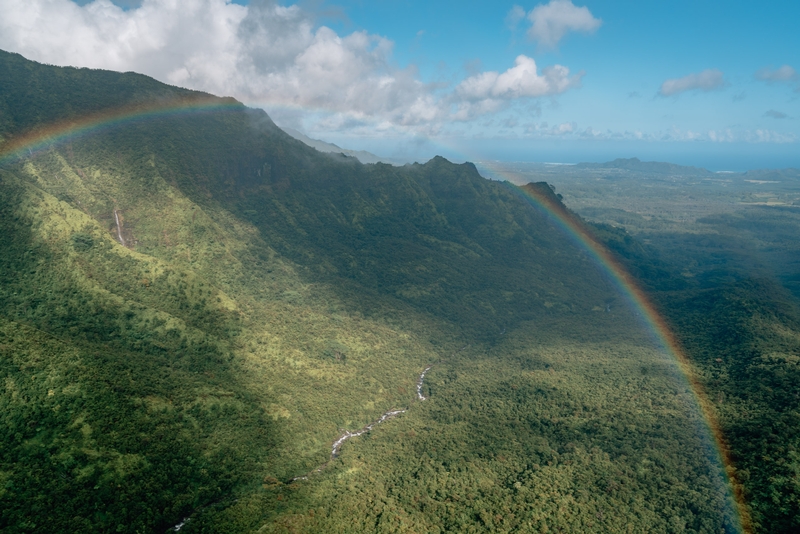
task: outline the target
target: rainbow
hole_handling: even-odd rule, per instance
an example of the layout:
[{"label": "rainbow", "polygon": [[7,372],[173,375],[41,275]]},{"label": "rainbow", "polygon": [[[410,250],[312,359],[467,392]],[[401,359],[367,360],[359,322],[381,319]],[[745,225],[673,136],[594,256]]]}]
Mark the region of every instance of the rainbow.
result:
[{"label": "rainbow", "polygon": [[[735,526],[743,533],[752,533],[752,524],[740,485],[736,481],[728,447],[716,419],[713,408],[679,343],[654,305],[635,280],[612,254],[592,234],[588,227],[560,204],[530,188],[512,186],[511,177],[493,169],[491,179],[503,179],[504,184],[521,198],[550,217],[565,235],[588,254],[601,269],[608,274],[618,289],[638,312],[659,346],[676,360],[679,369],[688,382],[707,428],[708,435],[714,440],[717,460],[724,468],[727,476],[730,505],[739,524]],[[23,158],[50,147],[82,136],[93,135],[121,125],[156,118],[206,112],[249,109],[233,98],[220,98],[196,93],[187,97],[144,104],[126,106],[44,126],[5,141],[0,141],[0,163]]]},{"label": "rainbow", "polygon": [[72,118],[35,128],[23,134],[4,141],[0,137],[0,163],[10,161],[32,155],[53,146],[84,136],[97,134],[122,125],[164,117],[185,115],[203,112],[234,110],[243,111],[247,109],[243,104],[232,98],[222,98],[195,93],[187,96],[135,104],[88,114],[78,118]]},{"label": "rainbow", "polygon": [[686,378],[706,426],[707,433],[714,439],[717,458],[711,458],[724,467],[728,482],[729,504],[739,522],[736,526],[741,533],[752,533],[752,523],[744,497],[741,484],[736,480],[728,446],[717,421],[713,407],[706,394],[680,344],[648,296],[625,268],[604,245],[599,242],[585,223],[558,202],[532,188],[513,185],[502,171],[492,170],[493,179],[503,178],[506,186],[537,209],[546,213],[567,236],[580,248],[586,251],[589,255],[610,277],[614,284],[639,313],[647,329],[652,333],[657,345],[674,358],[682,375]]}]

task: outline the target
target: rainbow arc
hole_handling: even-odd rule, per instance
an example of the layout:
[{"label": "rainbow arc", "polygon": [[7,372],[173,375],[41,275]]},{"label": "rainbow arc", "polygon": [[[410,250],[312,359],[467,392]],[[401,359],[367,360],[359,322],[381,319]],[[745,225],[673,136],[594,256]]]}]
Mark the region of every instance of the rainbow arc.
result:
[{"label": "rainbow arc", "polygon": [[[513,186],[509,176],[495,170],[490,178],[503,180],[506,185],[534,208],[547,214],[573,242],[587,253],[601,270],[605,272],[639,315],[661,349],[673,358],[689,385],[706,426],[707,433],[715,445],[713,461],[722,466],[727,477],[730,505],[739,523],[736,527],[740,532],[748,533],[752,531],[751,522],[739,484],[735,482],[728,448],[715,417],[713,408],[681,347],[662,316],[647,295],[619,261],[592,234],[584,223],[546,195],[538,193],[532,188]],[[203,95],[187,97],[147,104],[126,106],[40,127],[0,143],[0,163],[26,158],[39,151],[82,136],[95,135],[114,127],[157,118],[206,112],[243,111],[249,108],[231,98],[221,98]]]}]

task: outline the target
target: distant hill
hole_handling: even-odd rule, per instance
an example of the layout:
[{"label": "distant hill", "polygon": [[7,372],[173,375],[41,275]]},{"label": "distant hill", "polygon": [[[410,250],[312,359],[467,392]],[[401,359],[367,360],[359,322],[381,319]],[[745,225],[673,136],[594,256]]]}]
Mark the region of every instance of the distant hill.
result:
[{"label": "distant hill", "polygon": [[672,175],[686,175],[709,176],[715,174],[707,169],[662,162],[644,162],[635,157],[633,158],[619,158],[609,162],[603,163],[580,163],[575,166],[578,168],[586,168],[619,169],[648,173]]},{"label": "distant hill", "polygon": [[338,153],[357,158],[360,162],[365,164],[376,163],[386,163],[394,165],[403,165],[410,162],[392,158],[378,156],[370,152],[361,150],[358,151],[342,148],[337,145],[320,140],[311,138],[293,128],[287,127],[281,127],[281,129],[294,138],[319,151],[325,153]]},{"label": "distant hill", "polygon": [[745,180],[774,181],[784,182],[800,180],[800,169],[790,168],[785,169],[764,169],[750,170],[742,174],[742,176]]}]

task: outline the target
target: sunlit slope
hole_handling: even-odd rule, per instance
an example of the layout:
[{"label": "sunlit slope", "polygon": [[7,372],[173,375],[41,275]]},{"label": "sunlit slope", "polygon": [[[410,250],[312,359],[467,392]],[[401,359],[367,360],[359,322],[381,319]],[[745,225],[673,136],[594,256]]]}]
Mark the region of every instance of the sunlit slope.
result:
[{"label": "sunlit slope", "polygon": [[[704,423],[692,414],[692,395],[685,384],[675,380],[676,364],[634,339],[626,343],[616,325],[625,318],[612,314],[599,321],[592,340],[577,340],[562,332],[550,337],[541,325],[528,324],[491,349],[468,349],[435,366],[426,376],[428,401],[416,405],[403,417],[345,446],[339,459],[309,481],[270,489],[244,499],[220,515],[204,518],[213,530],[235,525],[240,529],[270,532],[704,532],[735,531],[735,519],[724,512],[726,500],[721,471],[708,459],[711,445],[696,432]],[[270,520],[253,521],[255,509]]]},{"label": "sunlit slope", "polygon": [[[172,276],[185,279],[189,276],[118,246],[86,215],[4,172],[2,178],[2,261],[2,345],[5,388],[3,398],[3,523],[14,531],[88,531],[128,524],[131,529],[152,529],[189,506],[230,489],[264,452],[252,454],[231,445],[230,434],[269,446],[277,439],[257,401],[231,377],[230,341],[238,320],[219,303],[191,310],[192,298]],[[157,306],[132,296],[122,280],[140,274],[154,280],[152,287],[162,303]],[[185,287],[200,292],[198,285],[187,283]]]},{"label": "sunlit slope", "polygon": [[[575,491],[589,492],[579,523],[553,512],[507,528],[586,529],[590,517],[624,519],[635,530],[689,527],[713,532],[728,521],[720,510],[714,467],[693,440],[693,411],[669,372],[652,372],[654,385],[637,390],[644,370],[662,364],[598,268],[542,215],[504,184],[483,180],[471,164],[454,165],[440,158],[414,166],[364,165],[318,153],[279,131],[266,115],[228,101],[171,88],[143,76],[41,66],[4,53],[0,57],[1,150],[52,123],[100,114],[102,126],[52,143],[33,143],[0,162],[0,369],[3,374],[0,525],[10,532],[161,531],[191,515],[185,531],[252,531],[264,526],[279,531],[321,509],[332,510],[306,526],[324,531],[341,527],[383,494],[367,477],[356,494],[335,485],[347,473],[397,473],[393,497],[407,503],[428,491],[466,521],[446,528],[495,529],[510,502],[510,488],[473,506],[440,492],[438,481],[422,491],[421,454],[452,471],[452,484],[461,489],[480,479],[528,482],[529,465],[555,462],[535,475],[552,490],[515,497],[526,510],[559,510]],[[585,454],[598,456],[613,473],[641,472],[641,486],[625,494],[626,510],[608,515],[618,503]],[[290,482],[326,463],[341,428],[355,430],[400,407],[407,413],[346,444],[343,455],[306,480]],[[403,504],[417,529],[446,527],[432,512]],[[599,359],[613,369],[622,395],[591,385],[606,376]],[[161,106],[164,112],[130,118],[113,112],[132,105]],[[417,377],[432,362],[427,402],[415,401]],[[582,482],[568,487],[550,450],[561,455]],[[551,432],[533,421],[547,417],[565,421],[569,430]],[[621,419],[598,434],[582,422],[588,409],[593,422]],[[348,528],[371,531],[379,518],[374,511]],[[430,436],[414,445],[396,433],[412,431]],[[195,99],[205,104],[194,111],[169,112]],[[662,426],[649,442],[635,429]],[[523,425],[517,444],[507,442],[513,425]],[[508,419],[520,411],[535,414],[518,423]],[[647,467],[651,457],[666,458],[658,468]],[[531,446],[546,455],[534,462]],[[503,385],[518,373],[521,381]]]},{"label": "sunlit slope", "polygon": [[[155,225],[163,259],[124,247],[115,240],[116,230],[36,187],[46,170],[30,162],[18,173],[2,172],[3,227],[2,304],[11,332],[3,346],[8,366],[8,427],[11,447],[5,452],[9,522],[46,513],[39,521],[68,531],[81,528],[72,517],[86,517],[85,529],[128,523],[147,529],[225,496],[238,484],[268,476],[286,479],[310,470],[326,460],[330,445],[340,426],[361,425],[398,403],[409,403],[419,369],[436,356],[425,342],[347,310],[331,293],[298,279],[292,266],[280,261],[263,243],[248,248],[248,236],[229,216],[226,231],[187,199],[165,187],[166,206],[142,200],[141,215]],[[192,240],[192,249],[170,245],[184,236],[174,218],[182,216],[188,228],[194,221],[206,238]],[[44,397],[26,390],[39,372],[49,376]],[[75,206],[90,204],[89,194],[77,187],[69,190]],[[48,461],[30,455],[32,439],[42,443]],[[100,435],[97,453],[80,441],[84,435]],[[129,468],[118,467],[111,461],[124,454],[133,455]],[[57,421],[37,415],[46,407],[62,415]],[[42,155],[42,165],[62,163],[55,154]],[[32,471],[41,471],[43,485],[29,484]],[[37,348],[38,338],[59,343],[48,349]],[[98,500],[94,496],[103,487],[114,496]],[[34,335],[14,334],[24,324]],[[132,202],[127,221],[138,214]],[[243,268],[241,257],[260,275]],[[158,438],[170,454],[151,443]],[[43,352],[47,356],[28,358],[29,352]],[[160,466],[171,461],[179,472]],[[59,491],[73,496],[59,500]],[[126,494],[113,489],[125,485]],[[34,348],[20,344],[25,338]]]}]

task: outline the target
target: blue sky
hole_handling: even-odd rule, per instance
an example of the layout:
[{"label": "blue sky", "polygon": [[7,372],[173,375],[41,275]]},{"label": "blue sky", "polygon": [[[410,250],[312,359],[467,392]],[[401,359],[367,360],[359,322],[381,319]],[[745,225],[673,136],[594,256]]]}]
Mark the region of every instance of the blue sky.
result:
[{"label": "blue sky", "polygon": [[[550,99],[534,101],[536,110],[529,118],[552,125],[575,122],[578,129],[655,134],[677,129],[684,133],[731,130],[742,135],[763,130],[778,132],[794,143],[725,142],[723,147],[713,141],[679,142],[617,142],[588,144],[575,139],[543,141],[546,148],[569,160],[570,150],[600,158],[604,152],[635,150],[650,158],[664,157],[724,167],[726,152],[739,165],[764,153],[764,166],[774,158],[781,165],[799,165],[797,141],[800,134],[800,79],[769,83],[756,79],[758,70],[786,65],[799,69],[800,51],[800,2],[772,2],[756,4],[749,2],[673,1],[603,1],[575,2],[575,6],[586,6],[603,24],[592,34],[568,33],[556,48],[545,48],[526,36],[523,22],[513,32],[503,20],[514,4],[475,2],[466,10],[460,2],[354,2],[342,4],[349,20],[338,23],[342,30],[361,28],[392,37],[396,44],[395,59],[402,64],[417,64],[424,79],[458,79],[474,61],[487,70],[507,69],[518,53],[532,56],[540,65],[563,64],[576,71],[586,70],[580,88]],[[692,90],[666,97],[658,94],[663,81],[681,77],[715,68],[723,73],[723,86],[711,91]],[[524,158],[524,134],[518,133],[518,141],[505,151],[493,146],[487,157]],[[525,105],[514,107],[491,118],[514,117],[521,123]],[[503,138],[515,137],[504,130],[494,130]],[[537,4],[521,4],[528,13]]]},{"label": "blue sky", "polygon": [[[573,162],[635,156],[719,169],[800,166],[800,31],[800,3],[787,1],[763,3],[708,1],[588,1],[552,0],[548,2],[360,1],[289,3],[200,0],[169,1],[117,2],[125,11],[104,0],[76,3],[71,0],[0,0],[5,22],[0,22],[0,46],[43,62],[140,71],[169,83],[235,96],[249,104],[265,108],[277,122],[346,147],[424,159],[438,152],[454,159],[490,159]],[[74,20],[62,37],[50,20]],[[30,5],[42,4],[33,21]]]}]

